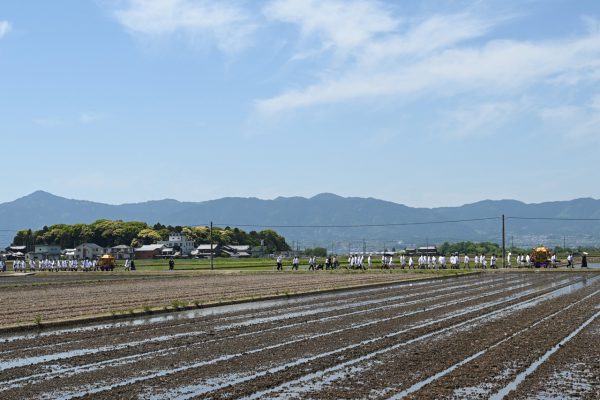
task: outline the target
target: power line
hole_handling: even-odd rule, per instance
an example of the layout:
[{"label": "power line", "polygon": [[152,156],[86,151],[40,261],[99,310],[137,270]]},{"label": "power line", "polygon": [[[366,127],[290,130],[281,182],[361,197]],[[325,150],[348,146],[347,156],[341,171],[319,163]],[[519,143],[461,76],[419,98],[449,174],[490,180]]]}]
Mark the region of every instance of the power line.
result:
[{"label": "power line", "polygon": [[484,218],[463,219],[457,220],[444,220],[438,221],[416,222],[395,223],[381,224],[363,224],[341,225],[279,225],[257,224],[235,224],[215,223],[215,225],[224,226],[247,227],[270,228],[353,228],[376,227],[410,226],[411,225],[425,225],[440,224],[453,223],[470,222],[490,220],[497,220],[501,217],[486,217]]},{"label": "power line", "polygon": [[541,220],[562,221],[600,221],[600,218],[570,218],[548,217],[514,217],[508,216],[507,219],[524,220]]}]

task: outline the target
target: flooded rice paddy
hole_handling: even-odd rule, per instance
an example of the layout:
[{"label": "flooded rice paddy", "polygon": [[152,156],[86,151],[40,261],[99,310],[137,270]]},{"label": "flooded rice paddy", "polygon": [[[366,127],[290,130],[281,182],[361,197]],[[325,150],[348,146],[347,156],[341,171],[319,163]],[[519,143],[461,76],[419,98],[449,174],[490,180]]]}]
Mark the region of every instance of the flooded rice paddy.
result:
[{"label": "flooded rice paddy", "polygon": [[475,275],[294,298],[221,307],[29,333],[0,336],[0,398],[63,399],[88,398],[192,399],[197,398],[231,399],[348,398],[396,399],[407,398],[538,398],[600,398],[600,345],[600,273],[578,271],[565,273],[504,273]]}]

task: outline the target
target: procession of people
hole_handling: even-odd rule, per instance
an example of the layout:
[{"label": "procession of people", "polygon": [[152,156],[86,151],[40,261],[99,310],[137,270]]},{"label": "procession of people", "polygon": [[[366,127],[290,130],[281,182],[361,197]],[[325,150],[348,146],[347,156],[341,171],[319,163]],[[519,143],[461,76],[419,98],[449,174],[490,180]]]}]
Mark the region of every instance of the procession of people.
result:
[{"label": "procession of people", "polygon": [[[0,272],[9,272],[8,264],[12,262],[11,269],[13,273],[40,272],[78,272],[100,271],[102,268],[97,259],[78,259],[73,259],[18,259],[10,261],[0,260]],[[126,259],[125,266],[126,270],[135,270],[134,262]]]},{"label": "procession of people", "polygon": [[[439,254],[422,254],[417,257],[412,255],[399,254],[396,259],[394,254],[388,253],[381,254],[380,263],[374,263],[374,253],[349,253],[345,264],[340,264],[336,255],[329,255],[320,260],[314,255],[308,256],[305,264],[308,270],[327,270],[341,268],[365,270],[376,268],[385,269],[399,268],[404,269],[480,269],[519,268],[533,268],[535,264],[529,254],[519,254],[514,257],[509,251],[506,256],[506,261],[503,265],[496,254],[487,255],[482,253],[476,254],[472,258],[467,254],[462,255],[455,253],[449,255]],[[552,254],[547,263],[548,267],[556,268],[563,265],[558,258],[556,254]],[[298,254],[291,257],[291,270],[299,270],[302,263]],[[277,271],[284,271],[284,256],[279,254],[276,258]],[[574,268],[574,255],[569,253],[565,260],[567,268]],[[581,264],[583,268],[587,267],[587,253],[583,253]],[[515,259],[515,266],[511,263]]]}]

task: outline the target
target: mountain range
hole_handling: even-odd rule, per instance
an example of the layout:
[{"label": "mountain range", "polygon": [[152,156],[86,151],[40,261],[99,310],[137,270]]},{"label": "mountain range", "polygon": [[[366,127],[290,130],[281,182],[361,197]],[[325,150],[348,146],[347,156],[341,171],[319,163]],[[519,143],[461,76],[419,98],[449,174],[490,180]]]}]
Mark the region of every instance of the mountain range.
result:
[{"label": "mountain range", "polygon": [[[284,235],[289,243],[301,247],[323,246],[337,251],[388,248],[468,240],[501,242],[501,216],[505,214],[507,245],[523,246],[540,245],[600,245],[600,200],[590,198],[529,204],[514,200],[486,200],[458,207],[416,208],[372,198],[345,197],[324,193],[310,198],[296,197],[281,197],[271,200],[232,197],[200,202],[182,202],[171,199],[116,205],[64,198],[42,191],[36,192],[13,201],[0,204],[0,246],[9,245],[17,229],[36,229],[59,223],[89,223],[99,219],[115,219],[146,222],[152,225],[158,222],[167,225],[208,225],[211,221],[218,226],[237,226],[247,231],[271,228]],[[557,218],[560,220],[534,219],[514,219],[516,218]],[[576,221],[563,219],[595,219],[599,220]]]}]

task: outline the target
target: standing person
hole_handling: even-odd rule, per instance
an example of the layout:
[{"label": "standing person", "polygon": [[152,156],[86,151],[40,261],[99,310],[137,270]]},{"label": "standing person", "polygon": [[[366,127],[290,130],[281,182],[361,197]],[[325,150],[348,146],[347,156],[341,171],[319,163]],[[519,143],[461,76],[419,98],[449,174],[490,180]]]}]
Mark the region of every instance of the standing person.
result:
[{"label": "standing person", "polygon": [[325,266],[326,270],[332,269],[331,268],[331,256],[327,256],[325,263]]},{"label": "standing person", "polygon": [[442,254],[442,255],[439,256],[440,269],[446,269],[446,256]]},{"label": "standing person", "polygon": [[315,260],[314,256],[309,256],[309,270],[314,270],[315,268]]},{"label": "standing person", "polygon": [[298,270],[299,266],[299,260],[298,256],[296,256],[293,258],[292,265],[292,270]]},{"label": "standing person", "polygon": [[169,261],[169,269],[170,271],[174,270],[174,264],[175,266],[174,260],[172,257]]},{"label": "standing person", "polygon": [[507,255],[506,263],[506,267],[509,268],[511,267],[511,253],[510,251]]},{"label": "standing person", "polygon": [[411,268],[413,268],[413,260],[412,256],[409,256],[408,263],[409,270]]},{"label": "standing person", "polygon": [[371,254],[369,254],[367,260],[368,268],[371,269],[372,267],[372,258]]},{"label": "standing person", "polygon": [[588,268],[587,257],[588,253],[587,252],[583,252],[582,255],[581,264],[581,268]]},{"label": "standing person", "polygon": [[469,269],[469,257],[466,253],[464,257],[464,262],[465,268]]},{"label": "standing person", "polygon": [[283,269],[282,264],[282,257],[283,256],[279,255],[276,260],[277,268],[278,271],[281,271]]},{"label": "standing person", "polygon": [[494,253],[491,257],[490,262],[490,267],[491,269],[495,269],[496,267],[496,261],[497,259],[495,254]]},{"label": "standing person", "polygon": [[0,272],[6,272],[6,265],[4,261],[5,260],[0,259]]}]

